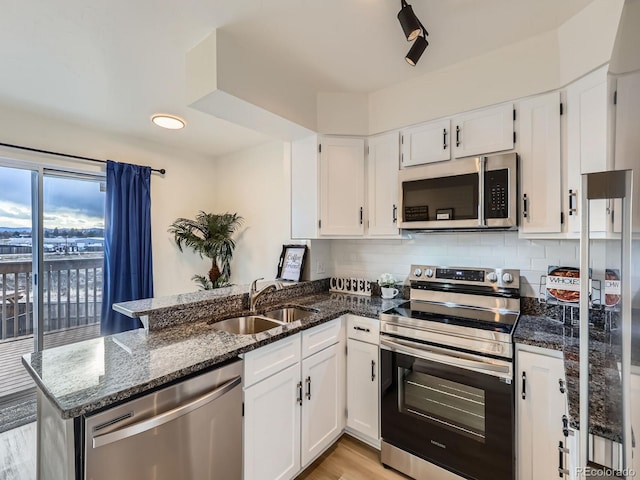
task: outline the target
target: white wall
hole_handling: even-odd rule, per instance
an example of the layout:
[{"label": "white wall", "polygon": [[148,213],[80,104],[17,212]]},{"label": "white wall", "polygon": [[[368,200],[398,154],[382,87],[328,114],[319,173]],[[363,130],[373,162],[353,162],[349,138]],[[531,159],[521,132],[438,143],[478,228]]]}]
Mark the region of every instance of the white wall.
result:
[{"label": "white wall", "polygon": [[[9,143],[97,158],[150,166],[167,170],[165,177],[153,172],[151,182],[152,234],[155,296],[193,291],[197,289],[190,279],[193,274],[203,270],[203,264],[199,257],[189,252],[180,253],[167,232],[169,224],[179,216],[192,217],[199,210],[211,210],[214,205],[212,192],[216,183],[215,164],[209,159],[160,146],[134,138],[99,130],[11,107],[3,106],[0,110],[0,130],[3,143]],[[49,156],[28,153],[6,148],[0,148],[0,156],[11,159],[22,160],[28,164],[35,162],[94,172],[104,172],[104,166],[81,161],[64,160]],[[168,135],[179,133],[167,131]]]},{"label": "white wall", "polygon": [[292,243],[290,239],[290,144],[278,141],[217,158],[216,163],[218,175],[212,183],[211,191],[215,213],[235,212],[244,217],[244,223],[238,234],[232,267],[232,282],[238,284],[246,284],[259,277],[275,279],[278,260],[282,249],[282,245]]},{"label": "white wall", "polygon": [[369,97],[369,116],[370,133],[374,134],[417,123],[553,89],[559,87],[558,46],[556,32],[548,32],[537,36],[458,63],[448,67],[372,93]]}]

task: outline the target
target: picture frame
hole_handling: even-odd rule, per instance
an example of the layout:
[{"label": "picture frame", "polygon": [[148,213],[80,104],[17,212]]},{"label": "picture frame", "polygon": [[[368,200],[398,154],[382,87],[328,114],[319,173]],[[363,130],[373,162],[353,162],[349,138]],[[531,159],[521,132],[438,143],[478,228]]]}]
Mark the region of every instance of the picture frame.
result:
[{"label": "picture frame", "polygon": [[299,282],[301,279],[306,259],[307,249],[307,245],[283,245],[282,252],[278,264],[276,279],[279,280]]}]

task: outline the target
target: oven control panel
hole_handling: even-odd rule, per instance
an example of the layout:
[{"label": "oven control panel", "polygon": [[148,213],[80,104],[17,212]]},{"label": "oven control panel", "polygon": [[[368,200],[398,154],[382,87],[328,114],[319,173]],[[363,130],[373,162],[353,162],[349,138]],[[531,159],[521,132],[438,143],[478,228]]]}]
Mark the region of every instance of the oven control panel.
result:
[{"label": "oven control panel", "polygon": [[519,270],[511,269],[474,268],[464,267],[448,267],[425,265],[412,265],[409,277],[409,282],[430,283],[443,283],[507,288],[512,289],[518,289],[520,277]]}]

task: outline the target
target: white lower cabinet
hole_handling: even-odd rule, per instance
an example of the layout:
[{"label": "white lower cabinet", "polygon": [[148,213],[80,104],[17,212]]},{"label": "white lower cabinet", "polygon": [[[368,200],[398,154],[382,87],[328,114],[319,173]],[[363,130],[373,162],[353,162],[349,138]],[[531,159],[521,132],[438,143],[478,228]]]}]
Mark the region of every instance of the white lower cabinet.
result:
[{"label": "white lower cabinet", "polygon": [[379,381],[379,320],[351,315],[347,315],[346,327],[347,335],[347,431],[351,434],[377,448],[380,447],[380,404]]},{"label": "white lower cabinet", "polygon": [[339,437],[344,429],[345,419],[345,346],[343,321],[342,317],[245,354],[243,458],[244,480],[276,480],[293,478],[304,468],[314,460]]},{"label": "white lower cabinet", "polygon": [[344,344],[340,342],[302,361],[302,376],[304,384],[304,390],[302,408],[302,427],[301,461],[303,469],[332,444],[343,431],[345,414],[344,405]]},{"label": "white lower cabinet", "polygon": [[566,448],[568,437],[563,436],[563,416],[567,416],[566,385],[562,352],[526,346],[517,345],[516,364],[517,369],[516,384],[516,422],[517,444],[516,464],[519,480],[543,480],[559,478],[558,467],[569,469],[569,455],[563,454],[560,458],[558,448]]},{"label": "white lower cabinet", "polygon": [[298,401],[300,377],[300,364],[296,363],[288,368],[244,390],[244,479],[288,479],[296,475],[300,469],[300,431],[301,419]]},{"label": "white lower cabinet", "polygon": [[379,347],[374,345],[351,339],[348,339],[347,344],[348,353],[347,358],[347,427],[354,432],[365,437],[370,443],[379,444],[379,392],[378,369]]}]

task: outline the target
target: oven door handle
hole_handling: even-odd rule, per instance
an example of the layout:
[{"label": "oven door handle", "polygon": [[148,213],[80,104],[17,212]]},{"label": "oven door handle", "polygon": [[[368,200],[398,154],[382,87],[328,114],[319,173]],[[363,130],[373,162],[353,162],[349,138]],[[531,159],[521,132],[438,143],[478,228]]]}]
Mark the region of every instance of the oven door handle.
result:
[{"label": "oven door handle", "polygon": [[380,341],[381,348],[399,353],[403,353],[409,355],[419,358],[451,366],[485,372],[491,375],[510,378],[511,370],[511,365],[506,363],[502,364],[486,361],[438,353],[434,350],[450,353],[451,351],[434,347],[426,347],[425,345],[405,340],[395,339],[381,338]]}]

